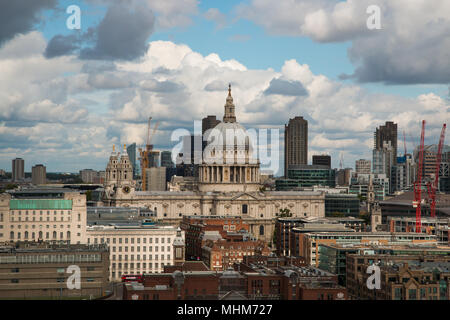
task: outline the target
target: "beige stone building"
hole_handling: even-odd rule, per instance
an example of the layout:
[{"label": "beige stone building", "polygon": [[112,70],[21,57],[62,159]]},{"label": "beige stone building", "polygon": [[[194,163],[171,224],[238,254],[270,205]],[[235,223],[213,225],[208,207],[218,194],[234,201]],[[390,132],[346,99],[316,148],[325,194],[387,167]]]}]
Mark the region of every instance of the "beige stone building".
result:
[{"label": "beige stone building", "polygon": [[85,243],[86,217],[86,196],[77,192],[69,192],[65,189],[54,189],[32,189],[0,194],[0,242],[19,241],[63,241],[67,243],[76,244]]},{"label": "beige stone building", "polygon": [[108,244],[110,255],[110,268],[109,279],[112,281],[120,281],[122,275],[127,274],[157,273],[162,272],[165,265],[175,265],[174,247],[174,243],[184,243],[184,233],[180,229],[173,226],[165,225],[124,225],[120,226],[116,225],[87,226],[87,244]]},{"label": "beige stone building", "polygon": [[263,191],[260,176],[260,163],[254,152],[256,146],[250,135],[241,125],[236,122],[235,109],[230,87],[225,106],[223,121],[204,134],[209,143],[204,150],[202,163],[199,167],[199,174],[198,187],[193,191],[162,191],[158,192],[144,191],[135,191],[133,181],[123,179],[124,176],[130,177],[126,168],[126,157],[118,160],[118,155],[113,152],[107,165],[104,202],[107,206],[146,207],[154,211],[158,219],[170,223],[179,223],[184,215],[203,215],[241,216],[250,226],[250,231],[260,240],[271,241],[273,236],[274,220],[282,209],[287,209],[291,212],[293,217],[325,217],[325,192],[303,192]]}]

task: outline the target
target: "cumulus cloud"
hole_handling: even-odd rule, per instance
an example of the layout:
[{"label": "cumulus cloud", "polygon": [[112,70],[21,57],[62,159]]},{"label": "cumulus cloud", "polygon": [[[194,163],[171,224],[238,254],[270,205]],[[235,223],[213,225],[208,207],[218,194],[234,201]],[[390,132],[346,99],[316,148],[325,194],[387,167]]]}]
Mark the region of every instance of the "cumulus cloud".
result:
[{"label": "cumulus cloud", "polygon": [[289,81],[281,79],[272,79],[268,88],[264,92],[265,95],[276,94],[290,96],[302,96],[307,95],[307,91],[299,81]]},{"label": "cumulus cloud", "polygon": [[[381,82],[389,84],[446,83],[450,82],[450,60],[447,55],[450,50],[450,19],[448,15],[450,11],[450,2],[445,0],[424,1],[420,0],[348,0],[344,1],[332,0],[289,0],[278,2],[263,0],[252,0],[250,4],[239,5],[237,11],[240,17],[251,20],[265,28],[271,34],[309,37],[318,42],[335,42],[352,41],[348,56],[355,67],[355,73],[348,75],[343,74],[341,79],[355,79],[360,82]],[[369,30],[366,25],[370,14],[365,10],[372,5],[378,5],[381,11],[381,29]]]},{"label": "cumulus cloud", "polygon": [[44,9],[51,9],[56,7],[56,0],[35,0],[31,1],[25,0],[15,0],[13,1],[3,1],[0,12],[0,46],[17,35],[26,33],[32,30],[33,26],[43,20],[40,14]]},{"label": "cumulus cloud", "polygon": [[[134,2],[126,4],[119,2],[111,5],[108,9],[103,19],[97,26],[89,28],[85,33],[78,33],[67,35],[55,35],[49,42],[45,52],[46,57],[51,58],[63,55],[78,53],[81,59],[118,60],[132,60],[140,57],[146,52],[148,44],[148,39],[153,32],[155,19],[152,11],[150,7],[144,3]],[[94,46],[89,44],[94,41]]]},{"label": "cumulus cloud", "polygon": [[[302,116],[308,119],[311,153],[329,153],[336,164],[340,153],[344,151],[347,164],[357,159],[371,156],[371,142],[375,128],[388,120],[397,122],[400,130],[407,128],[412,136],[418,136],[421,119],[427,119],[427,140],[439,134],[443,119],[447,119],[450,103],[431,91],[417,97],[407,98],[386,94],[374,94],[357,85],[348,85],[312,72],[308,66],[292,59],[285,61],[280,70],[249,69],[239,61],[222,59],[216,52],[204,56],[185,45],[166,41],[151,41],[141,59],[133,61],[80,60],[74,55],[46,59],[43,55],[45,51],[45,41],[40,33],[32,32],[6,44],[0,51],[0,122],[0,162],[10,163],[11,155],[22,156],[37,162],[52,163],[57,167],[72,171],[88,167],[101,169],[105,166],[112,144],[121,145],[135,142],[139,145],[144,144],[148,116],[161,123],[153,141],[157,148],[170,150],[177,142],[170,142],[171,132],[178,128],[193,129],[193,121],[212,114],[222,119],[228,84],[231,83],[238,121],[248,128],[280,128],[280,155],[283,156],[283,126],[291,117]],[[15,58],[14,51],[24,53],[25,43],[29,43],[32,50]]]}]

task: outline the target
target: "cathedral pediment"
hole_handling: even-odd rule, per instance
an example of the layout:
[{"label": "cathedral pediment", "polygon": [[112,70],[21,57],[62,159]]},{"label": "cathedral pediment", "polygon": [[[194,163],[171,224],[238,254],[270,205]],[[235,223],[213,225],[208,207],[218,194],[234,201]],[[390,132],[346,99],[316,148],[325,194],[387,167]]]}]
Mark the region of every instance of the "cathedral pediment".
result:
[{"label": "cathedral pediment", "polygon": [[244,192],[240,193],[236,194],[238,195],[233,196],[231,200],[258,200],[258,198],[251,194]]}]

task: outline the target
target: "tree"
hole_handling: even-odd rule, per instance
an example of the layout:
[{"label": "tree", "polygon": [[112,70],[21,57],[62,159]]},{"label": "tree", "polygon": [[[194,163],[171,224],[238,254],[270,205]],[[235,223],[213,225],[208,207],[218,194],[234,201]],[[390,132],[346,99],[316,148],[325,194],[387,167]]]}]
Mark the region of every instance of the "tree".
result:
[{"label": "tree", "polygon": [[286,208],[279,210],[279,214],[276,215],[279,217],[292,217],[292,212],[291,214],[290,209]]}]

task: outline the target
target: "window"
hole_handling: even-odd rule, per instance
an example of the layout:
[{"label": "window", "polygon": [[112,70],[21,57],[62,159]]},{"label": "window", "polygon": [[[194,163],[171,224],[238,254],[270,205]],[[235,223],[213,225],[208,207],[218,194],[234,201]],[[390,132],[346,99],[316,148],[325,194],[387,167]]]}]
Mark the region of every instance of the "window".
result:
[{"label": "window", "polygon": [[264,235],[264,227],[262,224],[259,229],[259,235]]},{"label": "window", "polygon": [[247,214],[248,212],[248,206],[249,205],[245,204],[243,205],[242,206],[242,214]]}]

